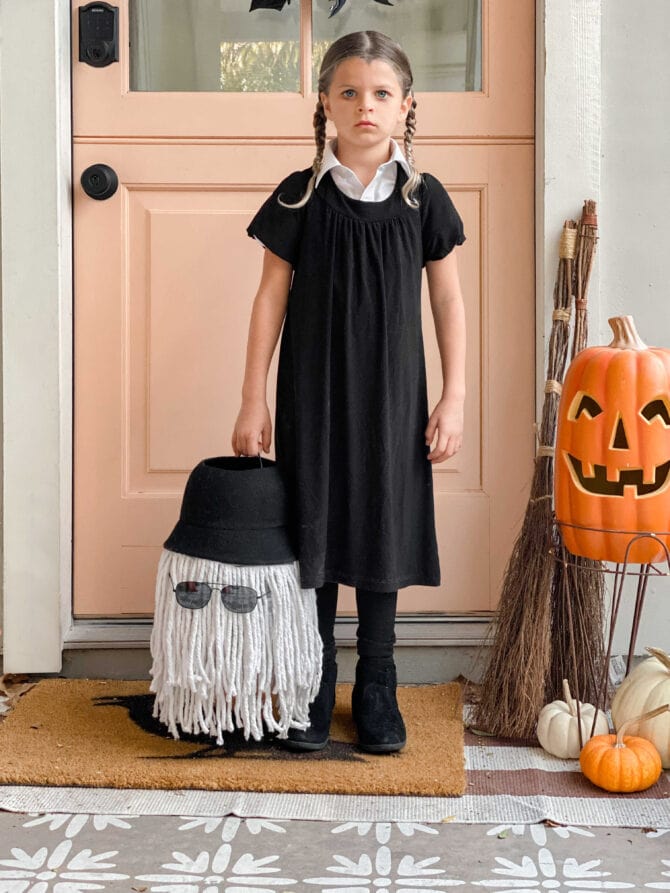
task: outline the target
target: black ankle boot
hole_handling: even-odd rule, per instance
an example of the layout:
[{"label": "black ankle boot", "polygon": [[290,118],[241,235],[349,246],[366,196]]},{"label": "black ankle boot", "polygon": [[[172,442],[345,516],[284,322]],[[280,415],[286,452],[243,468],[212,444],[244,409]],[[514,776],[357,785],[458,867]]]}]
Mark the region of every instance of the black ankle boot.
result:
[{"label": "black ankle boot", "polygon": [[309,712],[310,726],[305,730],[291,728],[288,732],[288,738],[281,740],[281,744],[291,750],[313,751],[324,749],[328,742],[330,726],[335,700],[335,689],[337,674],[337,664],[334,655],[324,654],[322,665],[322,676],[319,690],[315,699],[310,703]]},{"label": "black ankle boot", "polygon": [[360,748],[365,751],[376,753],[399,751],[406,743],[406,730],[396,699],[397,677],[395,664],[392,658],[383,661],[371,660],[361,657],[357,663],[355,683],[352,692],[352,716],[357,727]]}]

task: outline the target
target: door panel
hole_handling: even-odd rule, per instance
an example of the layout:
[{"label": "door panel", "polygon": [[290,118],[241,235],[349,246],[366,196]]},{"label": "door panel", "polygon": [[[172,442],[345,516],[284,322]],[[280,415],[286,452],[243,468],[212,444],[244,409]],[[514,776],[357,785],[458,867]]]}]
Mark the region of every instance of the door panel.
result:
[{"label": "door panel", "polygon": [[[297,94],[125,93],[109,85],[127,78],[127,48],[121,40],[121,63],[98,70],[74,61],[75,146],[73,150],[75,251],[74,611],[76,617],[147,616],[153,611],[155,569],[163,542],[176,521],[188,472],[204,456],[231,453],[230,436],[239,405],[249,317],[261,270],[262,248],[246,236],[245,227],[262,202],[289,171],[310,166],[314,148],[307,128],[316,97]],[[530,93],[516,97],[510,119],[525,123],[514,137],[491,133],[497,114],[491,104],[482,131],[462,139],[446,129],[440,101],[457,114],[456,99],[480,109],[485,93],[437,93],[420,95],[416,157],[419,168],[431,171],[444,183],[464,220],[467,241],[458,251],[468,325],[466,427],[464,449],[451,461],[434,467],[436,513],[443,580],[442,587],[411,587],[400,591],[399,611],[464,612],[493,609],[506,559],[523,514],[532,469],[534,396],[534,314],[532,80],[532,2],[501,2],[483,6],[484,84],[492,85],[486,50],[496,44],[489,30],[503,7],[509,11],[505,44],[516,48],[518,69],[530,70]],[[78,181],[83,169],[99,161],[112,166],[119,176],[119,191],[105,202],[88,198]],[[422,310],[431,409],[441,391],[441,368],[425,280]],[[355,612],[354,590],[341,586],[340,613]],[[268,400],[273,416],[277,351],[268,381]],[[301,28],[310,22],[309,2],[302,1]],[[127,3],[121,3],[121,34],[127,34]],[[296,120],[293,131],[281,113],[291,107]],[[512,15],[521,6],[529,16],[520,24]],[[253,109],[263,109],[263,128]],[[301,77],[310,76],[302,58]],[[225,131],[234,118],[236,130]]]}]

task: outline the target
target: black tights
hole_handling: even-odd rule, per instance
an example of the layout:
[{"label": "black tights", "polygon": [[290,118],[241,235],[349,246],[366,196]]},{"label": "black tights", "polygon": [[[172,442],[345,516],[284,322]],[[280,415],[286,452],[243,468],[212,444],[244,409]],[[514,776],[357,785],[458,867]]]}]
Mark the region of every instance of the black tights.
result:
[{"label": "black tights", "polygon": [[[357,630],[357,652],[359,656],[377,660],[392,658],[395,639],[395,623],[397,600],[397,591],[387,592],[375,592],[356,588],[356,599],[359,624]],[[316,590],[319,631],[324,644],[324,653],[333,655],[335,650],[334,629],[338,595],[338,583],[326,582]]]}]

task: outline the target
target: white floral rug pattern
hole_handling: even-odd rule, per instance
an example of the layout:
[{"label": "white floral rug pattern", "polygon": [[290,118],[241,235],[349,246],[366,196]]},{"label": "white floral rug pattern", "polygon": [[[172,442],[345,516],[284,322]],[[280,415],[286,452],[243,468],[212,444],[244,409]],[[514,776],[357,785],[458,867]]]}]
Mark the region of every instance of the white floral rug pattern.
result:
[{"label": "white floral rug pattern", "polygon": [[15,893],[78,893],[85,890],[164,891],[175,893],[271,893],[276,890],[351,893],[446,891],[459,887],[523,893],[539,890],[670,890],[669,829],[611,830],[540,824],[469,825],[377,822],[350,822],[338,823],[184,816],[164,817],[46,813],[16,816],[0,815],[0,890]]}]

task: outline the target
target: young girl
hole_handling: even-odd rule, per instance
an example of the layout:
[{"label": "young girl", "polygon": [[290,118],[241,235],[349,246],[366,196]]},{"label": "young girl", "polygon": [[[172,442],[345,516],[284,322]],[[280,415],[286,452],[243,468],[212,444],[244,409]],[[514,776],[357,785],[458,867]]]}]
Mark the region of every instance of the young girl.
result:
[{"label": "young girl", "polygon": [[[393,652],[398,587],[440,584],[432,484],[432,465],[448,459],[460,448],[463,428],[465,329],[463,305],[454,246],[464,243],[463,224],[445,189],[433,175],[417,173],[413,158],[416,104],[410,63],[400,46],[378,31],[346,34],[330,46],[321,65],[314,125],[317,152],[312,167],[288,175],[259,210],[246,231],[265,247],[262,277],[252,310],[241,407],[231,440],[235,455],[254,455],[270,449],[272,426],[266,399],[267,373],[282,325],[276,397],[276,457],[294,497],[296,544],[303,588],[316,588],[320,632],[324,646],[320,693],[310,707],[310,728],[290,730],[287,747],[315,751],[327,746],[337,670],[334,634],[338,583],[355,586],[358,616],[356,677],[352,695],[352,713],[362,750],[380,753],[400,750],[407,743],[405,726],[396,701],[397,678]],[[444,379],[442,396],[429,417],[421,321],[421,274],[425,265]],[[391,136],[404,121],[404,154]],[[326,120],[333,122],[337,136],[326,146]]]}]

